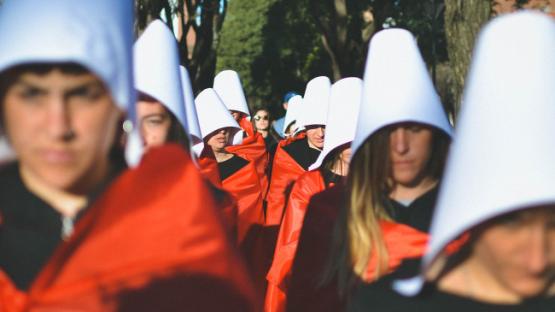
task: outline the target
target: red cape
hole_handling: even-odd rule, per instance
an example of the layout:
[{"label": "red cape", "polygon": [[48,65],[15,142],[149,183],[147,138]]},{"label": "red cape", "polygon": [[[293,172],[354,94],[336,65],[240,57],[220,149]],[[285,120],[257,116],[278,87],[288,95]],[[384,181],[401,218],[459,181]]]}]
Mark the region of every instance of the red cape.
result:
[{"label": "red cape", "polygon": [[[260,133],[255,133],[252,125],[244,116],[239,123],[247,135],[243,140],[241,144],[226,147],[226,150],[247,160],[254,163],[260,182],[260,186],[264,192],[263,195],[264,196],[269,184],[268,179],[266,174],[269,161],[269,155],[266,148],[264,139]],[[243,127],[243,124],[250,127]]]},{"label": "red cape", "polygon": [[292,188],[278,236],[272,265],[267,276],[268,284],[265,300],[265,312],[285,311],[286,293],[286,283],[283,281],[290,276],[292,265],[296,250],[307,206],[311,197],[315,194],[325,190],[326,186],[320,170],[314,170],[305,173],[299,178]]},{"label": "red cape", "polygon": [[283,140],[278,143],[273,162],[272,175],[268,192],[266,196],[267,205],[266,214],[266,225],[271,226],[275,226],[280,224],[285,206],[286,200],[289,194],[289,190],[294,181],[305,172],[304,168],[299,165],[283,148],[295,141],[300,140],[305,138],[305,134],[301,133],[300,135],[294,138]]},{"label": "red cape", "polygon": [[[321,287],[316,286],[327,263],[332,243],[333,231],[340,209],[344,209],[345,203],[345,190],[343,185],[337,185],[313,196],[307,209],[293,265],[290,283],[287,289],[287,311],[341,311],[345,309],[344,302],[339,298],[335,283]],[[427,242],[428,235],[405,225],[381,220],[380,224],[389,254],[388,270],[392,270],[398,266],[403,259],[419,257],[424,254]],[[376,259],[372,256],[366,273],[365,280],[373,280]]]},{"label": "red cape", "polygon": [[223,188],[219,172],[218,164],[212,151],[208,145],[206,145],[197,160],[198,165],[202,176],[212,184],[214,188],[214,192],[219,193],[217,205],[220,209],[224,218],[225,224],[231,236],[235,239],[237,238],[238,209],[237,204],[233,198],[228,193],[223,190]]},{"label": "red cape", "polygon": [[238,221],[237,225],[238,241],[241,244],[252,227],[256,225],[262,226],[264,222],[263,200],[262,191],[256,170],[253,163],[249,163],[227,178],[222,183],[223,189],[231,194],[236,199],[238,210]]},{"label": "red cape", "polygon": [[[210,191],[187,153],[177,146],[167,146],[149,151],[137,168],[124,172],[96,202],[78,223],[70,240],[59,247],[32,286],[26,300],[27,311],[85,310],[90,311],[176,310],[241,311],[254,309],[254,292],[242,263],[229,241]],[[0,294],[6,294],[4,286]]]}]

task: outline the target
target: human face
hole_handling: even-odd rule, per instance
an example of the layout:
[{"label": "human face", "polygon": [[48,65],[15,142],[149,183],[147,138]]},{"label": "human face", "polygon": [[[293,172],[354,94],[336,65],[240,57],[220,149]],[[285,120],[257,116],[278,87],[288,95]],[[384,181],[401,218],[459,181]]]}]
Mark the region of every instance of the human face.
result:
[{"label": "human face", "polygon": [[341,163],[342,161],[343,166],[347,167],[349,166],[352,153],[352,151],[351,147],[348,147],[341,151],[341,152],[339,156]]},{"label": "human face", "polygon": [[235,121],[239,122],[242,116],[242,113],[237,111],[231,110],[230,111],[230,112],[232,116],[235,120]]},{"label": "human face", "polygon": [[25,72],[19,75],[14,82],[7,90],[3,101],[4,127],[11,144],[17,155],[21,168],[39,182],[46,186],[62,191],[78,194],[86,194],[103,179],[109,168],[108,155],[113,143],[121,113],[114,104],[110,95],[103,83],[91,73],[66,74],[56,68],[45,74],[38,74],[31,72]]},{"label": "human face", "polygon": [[137,116],[144,145],[147,149],[153,147],[162,145],[166,143],[171,125],[171,119],[169,113],[164,105],[154,99],[143,96],[142,95],[136,105],[137,111]]},{"label": "human face", "polygon": [[211,147],[214,152],[224,152],[225,148],[228,144],[230,135],[230,132],[228,128],[222,128],[211,133],[208,137],[206,143]]},{"label": "human face", "polygon": [[515,298],[520,299],[536,296],[545,292],[553,283],[555,272],[555,205],[545,207],[529,209],[502,216],[486,224],[474,243],[472,253],[468,261],[470,266],[487,275],[484,283],[490,280],[500,289]]},{"label": "human face", "polygon": [[390,134],[390,157],[392,178],[394,183],[404,186],[409,187],[418,185],[425,176],[425,171],[431,156],[432,150],[433,132],[429,127],[416,123],[402,123],[392,127]]},{"label": "human face", "polygon": [[255,128],[258,130],[268,130],[269,126],[269,115],[267,111],[263,110],[258,110],[253,118],[255,123]]},{"label": "human face", "polygon": [[306,127],[306,134],[308,141],[310,147],[318,149],[322,149],[324,145],[325,131],[325,126],[323,125],[312,125]]}]

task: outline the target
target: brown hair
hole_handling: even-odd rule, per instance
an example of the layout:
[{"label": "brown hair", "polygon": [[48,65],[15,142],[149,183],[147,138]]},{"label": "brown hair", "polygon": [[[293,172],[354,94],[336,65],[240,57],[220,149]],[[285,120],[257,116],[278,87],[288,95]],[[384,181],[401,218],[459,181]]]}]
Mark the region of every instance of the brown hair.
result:
[{"label": "brown hair", "polygon": [[[331,252],[327,266],[320,282],[321,287],[336,280],[339,294],[342,298],[347,298],[353,286],[362,280],[371,255],[375,252],[377,257],[376,280],[387,272],[388,254],[379,225],[380,220],[391,220],[387,209],[384,205],[385,198],[392,188],[390,184],[391,168],[389,151],[391,127],[386,127],[381,129],[367,139],[352,158],[347,183],[346,209],[341,209],[339,216],[334,229]],[[425,170],[426,174],[437,179],[441,178],[449,144],[450,137],[438,129],[432,128],[433,133],[432,154]]]}]

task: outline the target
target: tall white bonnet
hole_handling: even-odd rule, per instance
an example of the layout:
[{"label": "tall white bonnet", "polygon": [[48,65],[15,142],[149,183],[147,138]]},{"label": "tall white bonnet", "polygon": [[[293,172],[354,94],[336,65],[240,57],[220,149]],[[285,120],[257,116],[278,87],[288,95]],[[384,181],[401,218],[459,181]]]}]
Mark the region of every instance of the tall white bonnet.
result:
[{"label": "tall white bonnet", "polygon": [[300,127],[304,127],[312,125],[326,125],[329,103],[329,98],[331,87],[331,83],[328,77],[320,76],[312,79],[307,84],[303,98],[303,103],[301,106],[297,120],[297,125]]},{"label": "tall white bonnet", "polygon": [[148,95],[154,98],[167,108],[177,119],[183,127],[186,133],[188,133],[188,125],[183,96],[183,91],[179,69],[179,57],[177,44],[174,36],[170,29],[160,20],[156,20],[150,23],[134,45],[134,62],[135,88],[139,91]]},{"label": "tall white bonnet", "polygon": [[310,170],[318,168],[330,152],[342,145],[349,143],[354,139],[356,128],[356,124],[361,101],[363,83],[360,78],[350,77],[339,80],[331,86],[330,101],[325,134],[324,147],[315,163],[310,166]]},{"label": "tall white bonnet", "polygon": [[229,112],[214,89],[210,88],[209,87],[196,96],[195,103],[196,109],[202,135],[204,139],[210,134],[219,129],[226,128],[231,128],[232,130],[231,136],[232,142],[229,144],[239,144],[242,140],[242,135],[243,133],[239,125]]},{"label": "tall white bonnet", "polygon": [[250,114],[247,102],[239,76],[237,72],[232,70],[224,70],[217,74],[214,79],[213,88],[218,94],[228,110],[232,110],[240,112],[250,117]]},{"label": "tall white bonnet", "polygon": [[[130,104],[135,104],[135,91],[133,87],[132,64],[133,20],[133,2],[129,0],[114,1],[110,0],[81,1],[65,0],[6,0],[0,9],[0,68],[0,72],[17,65],[33,63],[63,63],[72,62],[82,65],[98,76],[107,86],[115,102],[122,110],[126,110]],[[134,109],[127,113],[133,118]]]},{"label": "tall white bonnet", "polygon": [[180,70],[181,82],[183,90],[183,96],[185,105],[186,117],[192,144],[197,144],[202,142],[202,136],[198,119],[197,115],[196,108],[194,101],[194,96],[193,92],[190,78],[189,74],[187,70],[184,66],[180,66]]},{"label": "tall white bonnet", "polygon": [[284,120],[282,132],[282,136],[285,137],[285,132],[287,129],[287,127],[298,120],[303,100],[302,96],[298,95],[296,95],[289,99],[288,103],[288,107]]},{"label": "tall white bonnet", "polygon": [[555,130],[555,95],[553,90],[555,80],[555,21],[541,13],[521,12],[496,18],[483,29],[478,39],[464,96],[464,101],[457,130],[457,136],[449,157],[432,225],[430,247],[422,265],[427,266],[448,242],[466,230],[490,218],[520,208],[538,205],[555,203],[555,144],[551,144]]},{"label": "tall white bonnet", "polygon": [[417,122],[432,126],[442,130],[448,135],[452,135],[452,128],[448,121],[439,98],[436,92],[414,38],[411,33],[403,29],[386,29],[375,34],[370,42],[364,75],[364,82],[361,105],[355,138],[352,144],[353,156],[365,140],[377,131],[386,126],[402,122]]}]

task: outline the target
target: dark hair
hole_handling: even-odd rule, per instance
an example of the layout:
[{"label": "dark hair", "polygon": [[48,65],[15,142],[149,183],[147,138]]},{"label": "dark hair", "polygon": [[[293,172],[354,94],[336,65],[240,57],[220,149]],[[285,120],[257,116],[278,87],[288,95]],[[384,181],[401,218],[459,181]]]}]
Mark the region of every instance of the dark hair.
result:
[{"label": "dark hair", "polygon": [[[382,275],[387,268],[388,253],[385,247],[379,226],[379,220],[387,220],[391,218],[383,204],[384,196],[390,193],[392,186],[390,181],[391,169],[389,150],[390,144],[390,136],[393,126],[381,128],[367,139],[352,158],[347,182],[346,199],[346,205],[340,212],[334,228],[331,250],[327,265],[319,282],[320,287],[336,282],[339,294],[343,299],[347,299],[353,287],[360,282],[371,253],[375,251],[378,256],[378,266],[376,270],[376,278]],[[432,150],[430,159],[425,170],[425,174],[439,180],[442,175],[451,139],[445,132],[430,126],[433,133]]]}]

